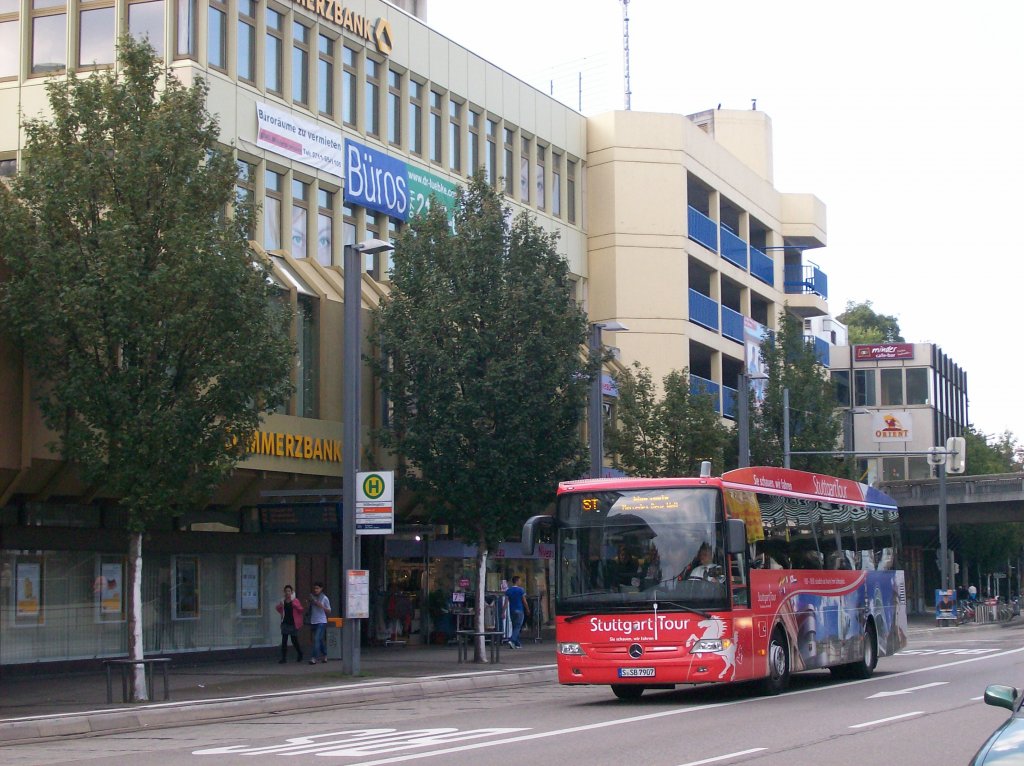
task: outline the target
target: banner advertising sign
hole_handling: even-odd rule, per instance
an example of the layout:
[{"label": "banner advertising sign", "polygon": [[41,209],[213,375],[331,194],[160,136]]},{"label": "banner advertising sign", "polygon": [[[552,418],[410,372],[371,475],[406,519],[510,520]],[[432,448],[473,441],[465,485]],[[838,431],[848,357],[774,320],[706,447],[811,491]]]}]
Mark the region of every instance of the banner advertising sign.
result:
[{"label": "banner advertising sign", "polygon": [[768,328],[749,317],[744,317],[744,337],[745,371],[755,396],[755,403],[758,407],[765,397],[767,375],[760,351],[762,343]]},{"label": "banner advertising sign", "polygon": [[258,102],[256,108],[258,126],[257,137],[257,146],[287,158],[343,178],[342,133],[296,116],[284,109]]},{"label": "banner advertising sign", "polygon": [[345,138],[345,182],[344,197],[346,202],[353,203],[404,221],[413,215],[424,213],[434,201],[446,209],[449,222],[453,217],[457,188],[455,183],[436,175],[409,165],[401,160],[350,139]]},{"label": "banner advertising sign", "polygon": [[855,359],[860,361],[867,360],[912,360],[914,356],[914,345],[910,343],[892,343],[888,344],[855,345],[854,350]]},{"label": "banner advertising sign", "polygon": [[872,430],[874,441],[879,443],[892,442],[908,442],[912,440],[912,412],[908,410],[881,410],[873,414]]}]

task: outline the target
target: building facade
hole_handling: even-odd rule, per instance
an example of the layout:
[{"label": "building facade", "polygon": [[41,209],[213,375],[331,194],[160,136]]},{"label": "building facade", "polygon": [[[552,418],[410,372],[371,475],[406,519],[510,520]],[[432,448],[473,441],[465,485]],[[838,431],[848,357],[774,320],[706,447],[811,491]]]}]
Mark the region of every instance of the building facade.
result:
[{"label": "building facade", "polygon": [[[0,114],[0,174],[11,177],[25,160],[19,119],[47,115],[46,78],[115,66],[115,41],[120,34],[147,37],[170,71],[187,84],[202,76],[209,86],[208,104],[239,167],[238,192],[262,206],[252,245],[270,259],[278,285],[295,307],[295,395],[280,412],[268,413],[248,457],[218,489],[205,510],[150,531],[144,543],[144,644],[151,653],[255,649],[278,643],[276,602],[285,583],[304,593],[316,579],[340,602],[338,507],[341,468],[343,247],[371,238],[389,239],[425,204],[451,205],[458,187],[480,168],[516,211],[527,210],[559,237],[558,246],[574,277],[576,296],[596,323],[617,320],[630,329],[604,338],[621,349],[621,361],[646,363],[658,381],[670,370],[688,367],[696,384],[715,394],[724,417],[734,417],[736,380],[751,363],[750,351],[784,309],[807,318],[827,314],[827,278],[804,254],[825,244],[825,206],[811,195],[779,193],[772,185],[771,123],[763,112],[712,111],[689,117],[624,111],[588,119],[428,28],[425,2],[362,1],[348,5],[310,0],[0,0]],[[34,385],[10,338],[0,336],[0,549],[0,665],[114,656],[125,652],[126,523],[102,488],[88,487],[45,446],[52,440],[33,402]],[[430,591],[452,592],[471,580],[472,555],[450,529],[406,522],[391,537],[362,538],[363,562],[371,572],[371,619],[364,621],[363,641],[388,640],[423,628]],[[511,543],[496,552],[489,590],[513,572],[528,576],[531,594],[547,592],[546,570]],[[358,301],[367,312],[388,296],[388,255],[367,256]],[[363,372],[363,445],[386,415],[369,370]],[[389,456],[379,454],[373,467],[389,468]]]}]

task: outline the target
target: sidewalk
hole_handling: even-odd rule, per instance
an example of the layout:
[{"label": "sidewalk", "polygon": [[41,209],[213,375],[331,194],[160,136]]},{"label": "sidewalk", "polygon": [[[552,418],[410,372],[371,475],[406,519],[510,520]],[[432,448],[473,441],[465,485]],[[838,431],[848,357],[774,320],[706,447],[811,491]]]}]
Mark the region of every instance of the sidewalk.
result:
[{"label": "sidewalk", "polygon": [[[169,671],[170,701],[162,702],[162,683],[157,673],[151,695],[158,701],[134,704],[121,703],[120,672],[113,674],[114,704],[106,704],[106,679],[99,660],[94,669],[80,673],[48,674],[44,666],[38,673],[0,677],[0,746],[54,737],[126,731],[313,708],[366,703],[389,702],[536,683],[553,683],[556,678],[553,640],[524,642],[520,651],[502,646],[498,664],[458,663],[457,646],[402,646],[363,648],[360,654],[360,677],[345,676],[340,660],[312,666],[306,662],[279,664],[277,649],[268,649],[265,659],[220,663],[198,662],[186,656],[174,658]],[[1006,623],[938,627],[931,614],[910,616],[910,644],[932,632],[968,632],[1024,627],[1021,617]]]}]

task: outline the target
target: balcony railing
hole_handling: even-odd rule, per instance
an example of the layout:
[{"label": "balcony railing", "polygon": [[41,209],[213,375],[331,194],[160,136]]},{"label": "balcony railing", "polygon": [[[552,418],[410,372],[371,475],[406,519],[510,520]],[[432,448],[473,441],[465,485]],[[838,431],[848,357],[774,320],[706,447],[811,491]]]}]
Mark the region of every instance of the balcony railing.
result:
[{"label": "balcony railing", "polygon": [[827,275],[814,265],[789,264],[785,266],[784,281],[784,291],[788,294],[816,294],[825,299],[828,299]]},{"label": "balcony railing", "polygon": [[714,331],[719,331],[719,306],[717,302],[690,287],[689,292],[689,320]]},{"label": "balcony railing", "polygon": [[742,314],[724,305],[721,308],[721,334],[725,337],[731,339],[740,343],[744,343],[744,318]]},{"label": "balcony railing", "polygon": [[809,345],[813,345],[815,353],[819,363],[826,368],[830,368],[830,344],[825,340],[816,336],[805,335],[805,340]]},{"label": "balcony railing", "polygon": [[718,253],[718,225],[712,219],[690,206],[688,210],[688,237],[701,244],[713,252]]},{"label": "balcony railing", "polygon": [[690,377],[690,391],[692,396],[706,395],[711,396],[715,412],[720,412],[720,384],[705,378],[691,374]]},{"label": "balcony railing", "polygon": [[741,268],[747,270],[748,257],[747,254],[747,243],[723,225],[720,227],[721,247],[721,253],[722,257]]},{"label": "balcony railing", "polygon": [[769,285],[774,286],[774,260],[756,248],[751,246],[750,249],[750,272],[753,276]]}]

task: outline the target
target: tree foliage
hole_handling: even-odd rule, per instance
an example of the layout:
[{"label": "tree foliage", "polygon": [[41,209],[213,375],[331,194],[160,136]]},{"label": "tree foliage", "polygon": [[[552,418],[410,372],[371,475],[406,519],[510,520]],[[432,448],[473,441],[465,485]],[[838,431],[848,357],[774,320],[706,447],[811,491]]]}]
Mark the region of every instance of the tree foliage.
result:
[{"label": "tree foliage", "polygon": [[844,312],[836,318],[848,327],[850,345],[859,344],[904,342],[897,317],[893,315],[878,314],[874,309],[871,301],[866,301],[859,303],[848,301]]},{"label": "tree foliage", "polygon": [[524,519],[551,501],[557,481],[582,475],[587,461],[579,430],[592,369],[580,349],[586,338],[586,317],[573,299],[567,264],[556,250],[556,237],[541,230],[526,213],[515,218],[480,174],[457,197],[454,234],[440,205],[413,219],[396,243],[391,296],[375,313],[377,353],[371,363],[394,407],[391,425],[379,435],[383,444],[403,460],[405,484],[419,493],[432,518],[452,524],[465,540],[485,548],[506,537],[518,537]]},{"label": "tree foliage", "polygon": [[[835,412],[836,402],[833,390],[816,355],[814,346],[806,342],[799,322],[789,314],[781,313],[777,331],[766,336],[761,345],[760,351],[767,379],[765,383],[763,402],[755,402],[751,393],[751,426],[750,431],[751,461],[753,465],[783,466],[784,460],[784,412],[783,393],[786,388],[789,392],[790,452],[828,452],[838,450],[842,422]],[[791,468],[835,475],[840,465],[834,457],[826,455],[792,455]]]},{"label": "tree foliage", "polygon": [[729,430],[721,421],[709,396],[691,394],[688,370],[670,372],[663,380],[663,397],[657,400],[650,370],[635,361],[632,370],[627,369],[616,375],[618,393],[616,423],[609,423],[606,430],[606,445],[614,456],[614,465],[632,476],[665,477],[698,475],[702,460],[710,460],[719,472],[724,468],[724,453],[729,441]]},{"label": "tree foliage", "polygon": [[35,388],[46,425],[58,434],[61,455],[79,466],[84,479],[119,498],[133,531],[141,531],[152,521],[205,501],[212,488],[239,459],[258,424],[260,408],[277,406],[288,395],[292,348],[288,336],[288,310],[272,296],[266,270],[246,244],[253,211],[243,203],[232,217],[224,213],[233,201],[237,170],[230,153],[218,146],[218,125],[205,110],[206,87],[200,82],[188,88],[162,74],[148,45],[125,38],[119,46],[120,71],[51,79],[47,85],[52,117],[25,121],[27,163],[8,190],[0,186],[0,254],[10,273],[2,294],[7,329],[20,340],[26,362],[41,385]]}]

